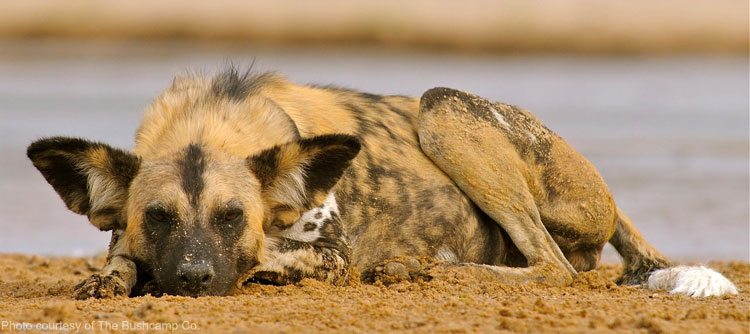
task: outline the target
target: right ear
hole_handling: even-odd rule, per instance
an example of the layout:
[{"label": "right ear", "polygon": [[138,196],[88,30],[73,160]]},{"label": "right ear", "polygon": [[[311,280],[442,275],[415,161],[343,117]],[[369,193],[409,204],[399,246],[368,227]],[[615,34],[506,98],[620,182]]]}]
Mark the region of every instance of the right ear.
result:
[{"label": "right ear", "polygon": [[101,230],[125,228],[123,213],[128,194],[128,189],[140,166],[140,159],[132,153],[113,148],[108,145],[75,138],[54,137],[36,141],[27,148],[27,155],[35,166],[59,195],[71,211],[87,216],[92,224]]},{"label": "right ear", "polygon": [[299,140],[276,146],[261,152],[247,159],[248,166],[261,183],[264,200],[273,213],[268,217],[267,222],[277,227],[287,227],[292,225],[300,216],[305,211],[322,204],[330,191],[342,176],[360,150],[361,146],[357,138],[349,135],[339,134],[329,134]]}]

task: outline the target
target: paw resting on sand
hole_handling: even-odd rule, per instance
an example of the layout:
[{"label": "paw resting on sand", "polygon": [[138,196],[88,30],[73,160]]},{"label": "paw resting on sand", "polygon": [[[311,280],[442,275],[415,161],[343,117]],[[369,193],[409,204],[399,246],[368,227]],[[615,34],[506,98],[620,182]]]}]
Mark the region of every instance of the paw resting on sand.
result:
[{"label": "paw resting on sand", "polygon": [[113,275],[106,275],[94,274],[80,283],[75,287],[74,296],[77,299],[100,298],[111,298],[115,296],[123,295],[127,296],[129,292],[124,282],[120,277]]}]

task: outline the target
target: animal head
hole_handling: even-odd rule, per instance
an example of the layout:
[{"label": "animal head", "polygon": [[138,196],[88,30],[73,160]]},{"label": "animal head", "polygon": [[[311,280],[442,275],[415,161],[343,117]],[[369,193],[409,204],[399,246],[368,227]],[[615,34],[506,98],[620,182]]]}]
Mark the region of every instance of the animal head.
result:
[{"label": "animal head", "polygon": [[165,293],[180,295],[224,295],[231,292],[242,274],[264,260],[264,239],[267,234],[294,223],[303,212],[321,204],[361,148],[355,137],[344,135],[324,135],[277,145],[247,157],[239,157],[222,150],[196,142],[164,155],[144,157],[103,144],[80,139],[58,137],[39,140],[28,147],[27,155],[72,211],[87,216],[92,224],[102,230],[125,230],[126,254],[145,266]]}]

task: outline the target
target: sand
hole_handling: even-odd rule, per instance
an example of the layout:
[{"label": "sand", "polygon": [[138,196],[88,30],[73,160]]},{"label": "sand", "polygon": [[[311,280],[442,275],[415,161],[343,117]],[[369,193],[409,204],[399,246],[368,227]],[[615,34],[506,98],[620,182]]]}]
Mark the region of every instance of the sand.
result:
[{"label": "sand", "polygon": [[539,332],[572,333],[590,332],[617,333],[750,333],[750,264],[741,262],[713,262],[708,265],[729,277],[741,291],[739,295],[722,297],[692,298],[630,287],[620,287],[613,283],[620,270],[620,265],[602,265],[599,269],[579,275],[570,287],[557,288],[534,285],[511,287],[480,279],[460,270],[443,270],[431,273],[434,278],[411,282],[365,284],[353,279],[347,286],[336,287],[313,280],[305,280],[296,285],[278,287],[252,284],[235,296],[190,298],[174,296],[76,300],[72,296],[73,285],[103,266],[104,256],[89,258],[58,258],[23,255],[0,255],[0,332],[49,332],[49,328],[74,332],[148,332],[241,333],[245,332],[282,333],[354,332],[453,333],[486,332],[516,333]]}]

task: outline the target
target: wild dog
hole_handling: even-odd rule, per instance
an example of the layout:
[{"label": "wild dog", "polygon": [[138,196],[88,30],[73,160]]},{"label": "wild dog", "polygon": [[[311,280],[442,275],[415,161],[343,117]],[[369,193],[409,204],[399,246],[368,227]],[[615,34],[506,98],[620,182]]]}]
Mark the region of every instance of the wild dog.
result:
[{"label": "wild dog", "polygon": [[528,111],[452,89],[435,87],[419,98],[373,95],[340,88],[296,85],[271,72],[254,75],[230,69],[213,77],[195,74],[180,77],[147,108],[137,134],[133,153],[82,139],[56,137],[38,140],[29,146],[27,155],[72,211],[86,216],[95,227],[112,232],[108,261],[102,272],[82,281],[75,292],[79,298],[160,293],[195,296],[229,294],[246,281],[287,284],[309,277],[341,285],[353,267],[366,274],[410,276],[411,268],[422,263],[413,259],[380,266],[385,260],[399,257],[424,256],[442,260],[442,264],[487,272],[499,282],[515,284],[531,281],[555,285],[569,284],[578,272],[596,268],[604,245],[609,241],[623,257],[625,266],[618,283],[666,289],[695,296],[737,293],[731,282],[711,269],[674,266],[643,238],[620,209],[594,166]]}]

